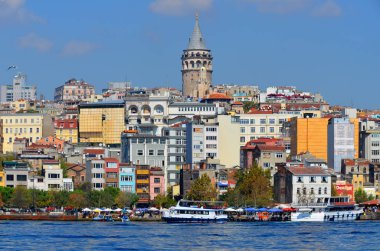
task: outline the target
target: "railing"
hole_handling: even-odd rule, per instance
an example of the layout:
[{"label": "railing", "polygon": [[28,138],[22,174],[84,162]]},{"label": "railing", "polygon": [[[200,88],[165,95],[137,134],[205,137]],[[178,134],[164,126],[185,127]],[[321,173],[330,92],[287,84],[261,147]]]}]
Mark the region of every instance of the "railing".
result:
[{"label": "railing", "polygon": [[292,207],[324,207],[328,206],[328,203],[300,203],[296,204],[292,204]]}]

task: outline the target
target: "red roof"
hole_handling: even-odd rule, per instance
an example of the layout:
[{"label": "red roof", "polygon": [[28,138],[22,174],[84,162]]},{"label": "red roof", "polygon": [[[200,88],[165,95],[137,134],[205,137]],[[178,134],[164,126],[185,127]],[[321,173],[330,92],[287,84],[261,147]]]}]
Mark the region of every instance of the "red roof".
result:
[{"label": "red roof", "polygon": [[70,129],[74,129],[78,128],[78,123],[77,119],[59,119],[54,122],[55,126],[55,128]]},{"label": "red roof", "polygon": [[375,200],[367,201],[359,204],[362,205],[380,205],[380,199],[376,199]]},{"label": "red roof", "polygon": [[269,145],[260,144],[256,146],[260,151],[285,151],[285,147],[283,146],[281,146]]},{"label": "red roof", "polygon": [[115,158],[105,158],[103,159],[107,162],[115,162],[119,163],[119,160]]},{"label": "red roof", "polygon": [[204,99],[224,99],[231,100],[232,98],[223,93],[215,93],[211,94],[206,98]]},{"label": "red roof", "polygon": [[85,154],[96,154],[96,155],[100,154],[104,154],[105,152],[105,150],[103,149],[86,149],[82,152]]},{"label": "red roof", "polygon": [[59,164],[59,161],[57,160],[52,160],[46,159],[48,160],[43,160],[42,163],[45,164]]},{"label": "red roof", "polygon": [[295,175],[327,175],[329,174],[322,169],[323,168],[315,167],[288,167],[288,170]]},{"label": "red roof", "polygon": [[237,101],[232,104],[233,105],[243,105],[243,103],[239,101]]},{"label": "red roof", "polygon": [[274,113],[270,110],[258,110],[254,108],[253,108],[248,112],[246,113],[249,114],[271,114]]}]

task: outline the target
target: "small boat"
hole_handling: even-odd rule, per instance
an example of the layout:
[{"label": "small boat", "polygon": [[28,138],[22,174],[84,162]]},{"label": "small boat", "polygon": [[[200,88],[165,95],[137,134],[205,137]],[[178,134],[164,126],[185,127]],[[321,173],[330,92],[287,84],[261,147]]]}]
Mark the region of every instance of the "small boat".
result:
[{"label": "small boat", "polygon": [[101,214],[97,215],[97,216],[93,218],[93,221],[102,221],[113,222],[114,220],[111,215],[106,215]]},{"label": "small boat", "polygon": [[121,218],[121,220],[123,223],[128,222],[130,221],[129,217],[127,215],[123,215]]},{"label": "small boat", "polygon": [[169,223],[201,223],[214,222],[223,223],[228,220],[228,216],[225,214],[223,209],[217,209],[201,207],[196,206],[196,204],[202,204],[205,202],[199,201],[192,201],[180,200],[175,207],[173,207],[168,210],[163,212],[162,219]]},{"label": "small boat", "polygon": [[306,205],[293,205],[294,208],[296,208],[296,212],[291,212],[291,221],[302,222],[313,222],[336,221],[349,221],[358,220],[363,213],[363,209],[353,202],[349,202],[349,198],[345,196],[339,196],[335,197],[325,198],[325,203],[313,203]]}]

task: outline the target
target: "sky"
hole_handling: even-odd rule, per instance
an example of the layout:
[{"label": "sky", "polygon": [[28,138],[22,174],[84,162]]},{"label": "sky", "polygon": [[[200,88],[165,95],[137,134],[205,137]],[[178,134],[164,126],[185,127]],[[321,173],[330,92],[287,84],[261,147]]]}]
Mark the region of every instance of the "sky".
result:
[{"label": "sky", "polygon": [[[186,47],[194,26],[195,12],[199,12],[200,26],[207,46],[213,53],[213,84],[229,83],[258,85],[262,89],[269,86],[292,85],[301,90],[321,93],[331,105],[341,105],[372,109],[380,108],[380,1],[376,0],[170,0],[90,0],[72,0],[58,1],[36,0],[0,0],[0,84],[10,84],[14,75],[19,71],[28,75],[28,83],[38,86],[38,94],[44,94],[46,98],[53,98],[54,88],[71,78],[82,79],[95,86],[97,92],[106,87],[108,82],[119,81],[131,81],[133,86],[146,87],[164,86],[181,88],[181,53]],[[17,69],[7,70],[10,65],[16,65]]]}]

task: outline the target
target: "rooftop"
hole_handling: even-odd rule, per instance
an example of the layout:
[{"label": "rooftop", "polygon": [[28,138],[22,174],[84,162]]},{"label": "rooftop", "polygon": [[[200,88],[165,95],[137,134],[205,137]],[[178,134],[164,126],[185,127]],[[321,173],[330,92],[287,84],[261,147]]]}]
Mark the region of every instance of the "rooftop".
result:
[{"label": "rooftop", "polygon": [[295,175],[330,175],[324,169],[317,167],[288,167],[288,170]]}]

